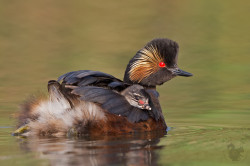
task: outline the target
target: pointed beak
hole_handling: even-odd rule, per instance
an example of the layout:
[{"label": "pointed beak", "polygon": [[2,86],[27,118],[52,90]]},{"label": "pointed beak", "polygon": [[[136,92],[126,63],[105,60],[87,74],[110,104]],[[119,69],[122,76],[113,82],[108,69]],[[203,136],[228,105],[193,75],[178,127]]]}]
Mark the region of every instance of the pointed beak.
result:
[{"label": "pointed beak", "polygon": [[171,70],[173,74],[178,76],[182,76],[189,77],[194,75],[190,73],[185,71],[178,68],[173,69]]}]

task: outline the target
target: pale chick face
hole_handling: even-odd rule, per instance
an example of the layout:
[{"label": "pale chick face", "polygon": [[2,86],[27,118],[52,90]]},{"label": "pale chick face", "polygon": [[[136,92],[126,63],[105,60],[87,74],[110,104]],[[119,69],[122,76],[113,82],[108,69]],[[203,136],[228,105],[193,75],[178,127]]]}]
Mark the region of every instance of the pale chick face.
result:
[{"label": "pale chick face", "polygon": [[122,94],[126,99],[129,103],[131,105],[138,108],[142,109],[151,110],[151,108],[149,104],[149,96],[142,86],[138,85],[132,85],[123,91]]}]

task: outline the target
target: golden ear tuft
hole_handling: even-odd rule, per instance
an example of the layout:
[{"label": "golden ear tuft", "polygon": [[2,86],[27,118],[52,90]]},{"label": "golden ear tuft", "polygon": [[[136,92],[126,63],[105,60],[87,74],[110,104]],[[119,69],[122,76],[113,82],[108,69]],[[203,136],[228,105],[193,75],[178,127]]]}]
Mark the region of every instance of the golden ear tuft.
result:
[{"label": "golden ear tuft", "polygon": [[148,46],[139,51],[139,55],[133,63],[131,64],[129,74],[130,80],[136,82],[141,82],[142,80],[142,79],[146,78],[150,75],[158,71],[160,67],[159,64],[159,63],[163,62],[163,59],[158,50],[152,45],[150,46]]}]

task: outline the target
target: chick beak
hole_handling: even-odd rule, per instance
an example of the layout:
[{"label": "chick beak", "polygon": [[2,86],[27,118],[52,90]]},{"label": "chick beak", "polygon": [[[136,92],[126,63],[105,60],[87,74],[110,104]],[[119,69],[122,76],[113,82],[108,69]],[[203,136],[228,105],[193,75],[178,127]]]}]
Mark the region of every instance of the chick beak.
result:
[{"label": "chick beak", "polygon": [[185,71],[178,68],[175,68],[171,70],[173,74],[178,76],[182,76],[189,77],[194,75],[190,73]]},{"label": "chick beak", "polygon": [[144,104],[143,107],[143,109],[150,110],[151,110],[151,106],[150,108],[149,104]]}]

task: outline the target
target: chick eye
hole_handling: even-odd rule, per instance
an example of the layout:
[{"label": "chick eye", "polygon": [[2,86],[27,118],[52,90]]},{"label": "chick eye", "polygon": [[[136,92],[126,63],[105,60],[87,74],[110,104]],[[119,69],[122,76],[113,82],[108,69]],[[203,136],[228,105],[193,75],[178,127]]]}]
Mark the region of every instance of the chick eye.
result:
[{"label": "chick eye", "polygon": [[160,62],[159,65],[159,67],[165,67],[167,65],[163,62]]},{"label": "chick eye", "polygon": [[144,103],[144,101],[142,100],[137,101],[139,102],[139,104],[143,105]]}]

